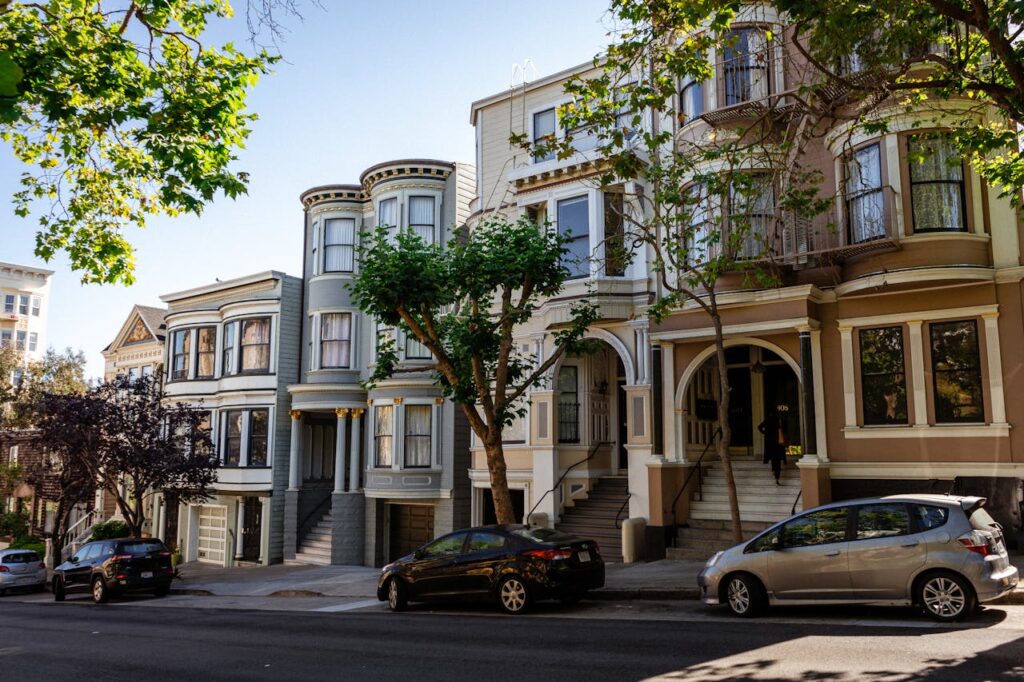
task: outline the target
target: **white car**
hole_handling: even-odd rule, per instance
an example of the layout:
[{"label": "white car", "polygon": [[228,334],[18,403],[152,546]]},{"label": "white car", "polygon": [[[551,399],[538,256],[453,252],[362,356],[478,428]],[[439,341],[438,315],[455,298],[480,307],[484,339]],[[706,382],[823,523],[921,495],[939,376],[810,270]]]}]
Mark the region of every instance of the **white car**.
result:
[{"label": "white car", "polygon": [[6,549],[0,551],[0,596],[4,595],[8,589],[21,587],[35,591],[41,591],[45,589],[47,582],[47,568],[35,551],[20,549]]}]

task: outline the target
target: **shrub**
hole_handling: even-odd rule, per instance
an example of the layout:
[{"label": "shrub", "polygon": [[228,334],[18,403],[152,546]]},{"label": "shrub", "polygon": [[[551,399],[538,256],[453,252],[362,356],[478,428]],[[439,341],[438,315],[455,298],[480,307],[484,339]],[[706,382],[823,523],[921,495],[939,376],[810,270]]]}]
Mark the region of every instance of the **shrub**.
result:
[{"label": "shrub", "polygon": [[89,540],[90,542],[94,541],[121,538],[130,535],[130,528],[123,521],[117,520],[111,520],[94,525],[91,536]]},{"label": "shrub", "polygon": [[18,512],[0,513],[0,536],[19,538],[27,534],[28,528],[28,519],[26,515]]},{"label": "shrub", "polygon": [[10,545],[10,549],[22,549],[35,551],[41,559],[46,555],[46,547],[44,543],[33,537],[20,537]]}]

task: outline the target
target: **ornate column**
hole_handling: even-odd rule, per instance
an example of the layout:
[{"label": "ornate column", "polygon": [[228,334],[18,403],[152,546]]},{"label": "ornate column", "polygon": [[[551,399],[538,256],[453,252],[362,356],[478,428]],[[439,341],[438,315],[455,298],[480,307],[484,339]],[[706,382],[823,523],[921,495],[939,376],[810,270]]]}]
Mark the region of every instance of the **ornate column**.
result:
[{"label": "ornate column", "polygon": [[334,486],[334,493],[341,493],[345,491],[346,462],[347,454],[346,449],[345,426],[345,421],[351,410],[347,408],[338,408],[335,410],[336,418],[336,438],[334,472],[335,483]]},{"label": "ornate column", "polygon": [[799,332],[802,398],[802,426],[801,439],[804,455],[817,455],[817,437],[815,407],[815,391],[810,329],[801,329]]},{"label": "ornate column", "polygon": [[291,424],[290,459],[289,466],[289,481],[288,490],[298,491],[301,487],[302,481],[302,457],[301,446],[302,412],[298,410],[290,410]]},{"label": "ornate column", "polygon": [[361,487],[361,453],[363,449],[360,446],[360,432],[362,417],[366,409],[361,408],[356,408],[351,410],[352,417],[351,426],[351,449],[349,483],[348,491],[358,491]]},{"label": "ornate column", "polygon": [[685,460],[685,447],[681,447],[677,432],[677,417],[674,403],[675,395],[674,344],[670,341],[661,341],[662,371],[662,387],[663,440],[664,446],[662,455],[667,460]]}]

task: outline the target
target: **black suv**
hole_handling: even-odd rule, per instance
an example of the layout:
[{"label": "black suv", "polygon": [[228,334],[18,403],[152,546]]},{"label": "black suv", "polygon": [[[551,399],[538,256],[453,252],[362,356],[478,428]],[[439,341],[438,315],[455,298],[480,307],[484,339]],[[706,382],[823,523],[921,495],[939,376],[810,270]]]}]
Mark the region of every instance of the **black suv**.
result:
[{"label": "black suv", "polygon": [[63,601],[67,593],[78,591],[90,591],[95,603],[102,603],[112,594],[131,592],[149,591],[159,597],[167,595],[174,575],[169,549],[159,539],[131,538],[91,542],[82,546],[70,560],[63,563],[54,570],[52,589],[55,601]]}]

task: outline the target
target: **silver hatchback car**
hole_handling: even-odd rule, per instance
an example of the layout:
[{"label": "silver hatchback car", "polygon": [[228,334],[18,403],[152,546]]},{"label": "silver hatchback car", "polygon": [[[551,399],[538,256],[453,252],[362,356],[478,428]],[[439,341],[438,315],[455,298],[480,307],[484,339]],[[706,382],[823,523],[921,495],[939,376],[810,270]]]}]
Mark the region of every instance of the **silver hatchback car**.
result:
[{"label": "silver hatchback car", "polygon": [[919,605],[933,618],[945,621],[962,619],[980,603],[999,598],[1015,588],[1019,579],[1018,570],[1010,563],[1000,527],[984,509],[985,498],[930,495],[901,495],[839,502],[808,510],[774,525],[751,540],[713,555],[698,578],[704,604],[725,604],[738,616],[753,617],[770,605],[841,604]]},{"label": "silver hatchback car", "polygon": [[0,551],[0,597],[9,589],[19,587],[40,591],[45,588],[47,581],[47,568],[35,551],[20,549],[5,549]]}]

